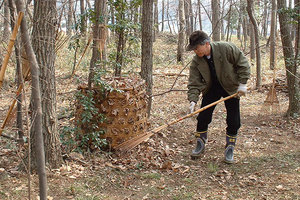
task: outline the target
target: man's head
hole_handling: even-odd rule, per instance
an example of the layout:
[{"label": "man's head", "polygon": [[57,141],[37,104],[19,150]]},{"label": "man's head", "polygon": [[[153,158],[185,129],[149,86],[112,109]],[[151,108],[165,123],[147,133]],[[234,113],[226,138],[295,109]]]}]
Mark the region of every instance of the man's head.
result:
[{"label": "man's head", "polygon": [[189,44],[186,49],[187,51],[191,51],[193,50],[199,57],[203,57],[205,54],[206,56],[210,55],[210,39],[206,33],[200,30],[199,31],[195,31],[190,35],[189,40]]}]

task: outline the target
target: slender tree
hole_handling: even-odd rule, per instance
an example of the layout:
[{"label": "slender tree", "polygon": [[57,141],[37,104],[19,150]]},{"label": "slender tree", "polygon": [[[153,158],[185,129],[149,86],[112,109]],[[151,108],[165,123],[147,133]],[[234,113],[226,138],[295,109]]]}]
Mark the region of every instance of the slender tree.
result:
[{"label": "slender tree", "polygon": [[201,12],[202,14],[201,9],[201,4],[200,0],[196,1],[199,3],[197,3],[198,7],[198,16],[199,14],[198,18],[199,22],[199,27],[201,31],[202,29],[202,19]]},{"label": "slender tree", "polygon": [[87,22],[87,19],[85,11],[85,0],[80,0],[80,8],[81,14],[80,18],[81,16],[80,20],[81,22],[80,26],[80,30],[83,37],[84,36],[86,35]]},{"label": "slender tree", "polygon": [[67,17],[67,25],[66,23],[67,29],[67,34],[70,35],[71,35],[72,31],[73,21],[73,0],[68,0],[68,4]]},{"label": "slender tree", "polygon": [[164,30],[164,26],[165,14],[165,0],[162,0],[162,6],[161,4],[162,10],[161,19],[162,21],[161,32],[165,31]]},{"label": "slender tree", "polygon": [[276,50],[276,21],[277,23],[276,17],[276,13],[277,7],[276,0],[272,0],[272,5],[271,22],[270,40],[270,69],[274,69],[276,64],[275,62],[276,58],[275,54]]},{"label": "slender tree", "polygon": [[184,16],[185,18],[184,11],[184,0],[179,0],[178,10],[179,12],[179,29],[177,50],[177,62],[179,62],[183,61],[183,56],[185,40],[185,34],[184,30],[185,22]]},{"label": "slender tree", "polygon": [[[142,49],[141,70],[141,76],[146,82],[147,87],[146,91],[148,96],[151,96],[152,94],[153,78],[153,74],[152,70],[153,66],[153,39],[152,41],[153,33],[153,0],[146,0],[148,1],[143,1],[142,8]],[[148,105],[148,115],[150,115],[152,100],[153,99],[149,98]]]},{"label": "slender tree", "polygon": [[[44,143],[42,129],[42,111],[41,96],[39,78],[39,69],[37,60],[32,47],[30,39],[26,22],[26,18],[24,17],[21,24],[22,42],[25,48],[26,54],[27,54],[30,65],[32,87],[31,88],[32,104],[33,112],[32,114],[33,118],[31,132],[35,132],[35,139],[36,147],[35,151],[36,157],[35,161],[37,166],[37,170],[39,178],[39,186],[40,200],[47,200],[47,180],[45,166],[45,160]],[[24,4],[22,0],[16,0],[16,4],[18,12],[24,12],[25,10]]]},{"label": "slender tree", "polygon": [[100,1],[95,1],[94,5],[95,15],[93,27],[93,38],[92,57],[90,63],[89,73],[88,82],[88,86],[91,90],[93,81],[95,74],[95,69],[97,68],[97,64],[99,60],[103,60],[103,55],[102,55],[105,44],[105,38],[106,40],[105,33],[106,29],[104,29],[105,19],[104,14],[105,16],[107,5],[107,0],[98,0]]},{"label": "slender tree", "polygon": [[[297,75],[297,71],[299,67],[299,58],[295,59],[295,55],[291,37],[290,24],[286,22],[290,19],[286,11],[287,7],[286,0],[277,0],[278,11],[280,10],[278,14],[280,27],[281,38],[283,49],[283,53],[285,62],[287,82],[289,98],[289,105],[287,113],[287,116],[295,117],[299,117],[300,113],[300,81],[296,79]],[[299,40],[296,45],[297,45],[297,52],[299,48]],[[295,21],[297,21],[299,26],[299,18]],[[299,1],[297,0],[297,5],[299,5]],[[299,9],[297,12],[299,13]]]},{"label": "slender tree", "polygon": [[253,5],[253,0],[247,0],[247,11],[251,21],[253,25],[255,38],[255,42],[256,58],[256,88],[259,89],[260,89],[261,85],[261,62],[260,47],[259,34],[257,22],[254,16]]},{"label": "slender tree", "polygon": [[2,41],[7,42],[7,41],[9,37],[9,27],[10,17],[9,10],[8,1],[6,1],[8,0],[4,1],[4,6],[3,4],[4,10],[4,16],[3,21],[4,19],[3,26],[4,26],[3,33]]},{"label": "slender tree", "polygon": [[220,0],[214,0],[216,1],[211,1],[212,13],[212,37],[213,41],[220,41],[221,37],[221,31],[220,14]]}]

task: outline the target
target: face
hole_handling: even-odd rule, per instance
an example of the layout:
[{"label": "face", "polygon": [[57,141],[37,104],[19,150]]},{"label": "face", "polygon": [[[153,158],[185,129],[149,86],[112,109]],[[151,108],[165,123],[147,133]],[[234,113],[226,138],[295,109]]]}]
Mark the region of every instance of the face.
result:
[{"label": "face", "polygon": [[211,49],[209,42],[208,42],[203,45],[197,45],[196,49],[194,49],[194,51],[199,57],[203,57],[205,54],[205,56],[209,56],[210,54],[210,47]]}]

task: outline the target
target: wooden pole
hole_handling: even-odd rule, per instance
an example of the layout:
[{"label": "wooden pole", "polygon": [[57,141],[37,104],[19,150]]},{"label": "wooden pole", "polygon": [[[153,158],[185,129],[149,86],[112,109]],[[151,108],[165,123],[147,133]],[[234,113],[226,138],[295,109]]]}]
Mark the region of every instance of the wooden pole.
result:
[{"label": "wooden pole", "polygon": [[17,33],[19,28],[24,14],[23,12],[19,12],[17,23],[15,25],[9,42],[7,50],[7,53],[3,61],[3,62],[0,73],[0,89],[1,89],[3,82],[6,69],[8,62],[12,52],[12,49],[14,45],[16,39]]},{"label": "wooden pole", "polygon": [[[17,98],[14,98],[14,99],[11,105],[4,121],[0,129],[0,137],[2,133],[6,124],[8,121],[10,115],[16,103]],[[20,94],[23,88],[23,86],[24,85],[20,84],[18,89],[16,93],[16,97]]]}]

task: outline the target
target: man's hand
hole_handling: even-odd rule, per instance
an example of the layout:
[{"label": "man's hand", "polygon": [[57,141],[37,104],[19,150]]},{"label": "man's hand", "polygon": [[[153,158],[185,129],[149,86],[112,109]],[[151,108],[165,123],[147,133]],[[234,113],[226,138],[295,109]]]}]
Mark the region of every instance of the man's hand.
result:
[{"label": "man's hand", "polygon": [[240,82],[238,89],[237,90],[238,96],[245,96],[247,92],[247,84],[241,84]]},{"label": "man's hand", "polygon": [[190,112],[191,113],[193,113],[194,112],[196,103],[192,101],[191,103],[190,101],[190,108],[189,106]]}]

